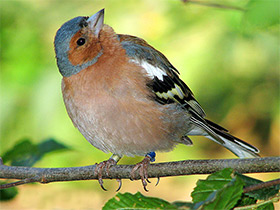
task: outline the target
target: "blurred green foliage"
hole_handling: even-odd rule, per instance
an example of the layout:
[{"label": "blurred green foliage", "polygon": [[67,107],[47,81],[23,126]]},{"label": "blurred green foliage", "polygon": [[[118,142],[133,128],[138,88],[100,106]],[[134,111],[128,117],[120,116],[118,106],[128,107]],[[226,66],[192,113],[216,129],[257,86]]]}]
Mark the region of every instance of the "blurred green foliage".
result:
[{"label": "blurred green foliage", "polygon": [[[0,155],[2,155],[20,139],[37,139],[34,144],[39,143],[40,139],[45,139],[53,137],[74,149],[69,152],[56,153],[38,162],[37,166],[52,167],[64,167],[91,164],[102,161],[110,156],[92,147],[73,126],[65,110],[60,89],[61,77],[56,66],[53,45],[53,39],[58,28],[66,21],[76,16],[88,16],[105,7],[105,22],[114,28],[117,33],[129,34],[139,36],[166,55],[171,62],[181,73],[181,77],[192,90],[200,103],[205,110],[209,119],[221,124],[234,134],[259,148],[262,156],[279,155],[279,130],[280,124],[279,105],[279,0],[266,1],[262,0],[225,0],[216,2],[247,8],[246,12],[207,7],[171,0],[158,1],[146,0],[141,1],[127,0],[120,1],[110,0],[57,1],[51,0],[11,0],[1,0],[0,5],[0,99]],[[194,137],[194,147],[178,146],[173,152],[157,154],[157,161],[167,161],[198,158],[217,158],[234,157],[231,153],[210,141]],[[121,163],[134,163],[140,159],[124,158]],[[85,183],[83,187],[98,187],[98,185]]]},{"label": "blurred green foliage", "polygon": [[280,4],[279,0],[270,1],[264,0],[250,0],[248,3],[246,8],[248,9],[245,15],[245,18],[248,24],[247,27],[254,26],[255,29],[265,29],[268,27],[273,26],[277,26],[278,23],[279,25]]},{"label": "blurred green foliage", "polygon": [[[13,188],[9,188],[0,190],[0,201],[8,201],[13,199],[17,196],[18,192],[18,189],[15,187],[11,187]],[[0,181],[0,185],[8,183],[6,182]]]},{"label": "blurred green foliage", "polygon": [[[6,166],[8,162],[9,164],[7,165],[16,166],[25,166],[29,167],[33,166],[36,162],[40,161],[46,154],[56,151],[64,151],[70,148],[60,143],[53,139],[47,139],[37,144],[33,144],[29,139],[23,139],[18,142],[10,149],[2,155],[3,161],[3,162]],[[11,188],[3,189],[0,190],[0,201],[7,201],[13,199],[18,194],[18,190],[16,186]],[[1,180],[0,185],[5,184],[9,182],[2,182]]]},{"label": "blurred green foliage", "polygon": [[16,143],[13,148],[12,148],[6,152],[2,155],[3,163],[6,164],[9,162],[11,166],[25,166],[30,167],[40,160],[47,154],[56,151],[63,151],[71,149],[69,147],[65,145],[60,143],[53,139],[48,139],[41,142],[37,144],[32,143],[29,139],[23,139]]}]

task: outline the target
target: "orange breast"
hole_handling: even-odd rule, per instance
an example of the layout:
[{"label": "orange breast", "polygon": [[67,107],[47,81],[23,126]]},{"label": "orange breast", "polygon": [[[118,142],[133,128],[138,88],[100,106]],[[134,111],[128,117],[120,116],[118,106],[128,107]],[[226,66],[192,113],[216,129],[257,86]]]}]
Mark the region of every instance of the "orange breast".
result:
[{"label": "orange breast", "polygon": [[151,151],[158,150],[168,150],[172,149],[174,142],[171,141],[168,134],[170,125],[162,122],[161,120],[164,114],[157,103],[151,100],[150,93],[146,84],[146,79],[143,75],[142,69],[135,64],[129,63],[126,58],[120,58],[112,59],[103,54],[97,63],[90,67],[70,77],[63,78],[62,85],[63,96],[67,111],[74,124],[91,144],[105,152],[110,152],[122,155],[143,155]]}]

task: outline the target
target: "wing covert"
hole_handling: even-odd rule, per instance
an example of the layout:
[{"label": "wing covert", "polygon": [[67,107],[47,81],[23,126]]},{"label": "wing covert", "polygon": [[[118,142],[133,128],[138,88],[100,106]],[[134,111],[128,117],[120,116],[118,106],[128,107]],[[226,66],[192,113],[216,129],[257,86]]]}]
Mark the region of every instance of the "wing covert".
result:
[{"label": "wing covert", "polygon": [[120,41],[127,54],[130,58],[132,62],[136,63],[142,67],[147,72],[147,76],[151,79],[147,85],[152,89],[155,94],[155,98],[159,103],[164,104],[177,103],[181,105],[185,108],[193,111],[197,115],[204,119],[205,113],[199,104],[195,99],[192,92],[189,88],[179,77],[179,73],[177,69],[172,65],[164,55],[155,49],[151,46],[144,40],[133,36],[125,35],[118,35]]}]

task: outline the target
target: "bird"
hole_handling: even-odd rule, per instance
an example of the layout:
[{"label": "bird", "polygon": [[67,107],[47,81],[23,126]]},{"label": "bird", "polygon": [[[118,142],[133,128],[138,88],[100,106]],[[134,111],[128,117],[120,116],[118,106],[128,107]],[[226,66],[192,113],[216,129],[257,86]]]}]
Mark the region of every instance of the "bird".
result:
[{"label": "bird", "polygon": [[90,17],[86,16],[78,16],[64,23],[55,34],[54,44],[57,65],[62,78],[61,88],[66,110],[74,125],[89,143],[98,149],[106,153],[113,153],[109,159],[97,164],[94,172],[98,175],[99,184],[104,190],[102,175],[104,170],[108,173],[109,168],[114,165],[124,156],[144,156],[143,160],[135,165],[131,173],[132,180],[138,169],[145,190],[148,182],[147,167],[155,160],[156,152],[169,152],[178,144],[192,145],[193,143],[189,136],[203,136],[223,146],[240,158],[254,158],[259,157],[257,148],[230,134],[228,130],[206,118],[206,114],[190,89],[180,78],[180,73],[161,52],[150,45],[143,39],[135,36],[123,34],[117,34],[112,27],[104,23],[104,8]]}]

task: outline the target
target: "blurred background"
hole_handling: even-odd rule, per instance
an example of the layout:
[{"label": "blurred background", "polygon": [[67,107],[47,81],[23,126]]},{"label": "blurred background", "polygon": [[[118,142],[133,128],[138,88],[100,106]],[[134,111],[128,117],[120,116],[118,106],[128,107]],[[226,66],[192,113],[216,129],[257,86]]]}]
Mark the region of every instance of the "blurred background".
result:
[{"label": "blurred background", "polygon": [[[0,0],[1,12],[0,44],[1,50],[0,61],[1,67],[0,84],[1,104],[0,115],[0,156],[10,149],[18,142],[25,138],[36,144],[51,137],[72,149],[49,154],[36,163],[35,167],[66,167],[91,165],[109,158],[111,154],[106,154],[91,146],[75,128],[67,115],[63,102],[60,86],[61,78],[56,65],[53,42],[56,31],[65,22],[77,16],[90,16],[105,7],[105,23],[113,27],[117,33],[134,35],[142,38],[164,54],[181,73],[181,77],[191,89],[206,112],[208,118],[227,128],[235,135],[260,149],[260,156],[280,156],[279,129],[280,125],[279,104],[279,17],[275,18],[275,14],[279,15],[279,0],[261,7],[252,1],[215,1],[218,3],[253,9],[246,12],[242,11],[208,7],[174,0],[155,1],[149,0],[136,1],[130,0],[117,1],[111,0],[71,1],[39,0]],[[0,203],[1,209],[100,209],[108,199],[114,196],[118,183],[113,180],[105,181],[105,186],[109,191],[105,192],[99,188],[98,181],[92,181],[27,185],[19,187],[19,194],[14,200]],[[206,176],[185,176],[181,177],[162,178],[158,186],[154,188],[155,180],[148,186],[149,192],[143,191],[140,181],[123,180],[123,186],[120,192],[141,192],[145,195],[159,197],[169,201],[184,200],[191,200],[190,194],[197,180]],[[194,146],[179,145],[173,152],[157,154],[156,162],[175,161],[190,159],[235,158],[233,154],[211,141],[200,137],[192,137]],[[264,180],[271,180],[280,174],[254,174],[251,176]],[[133,164],[141,160],[141,157],[130,158],[124,157],[119,164]]]}]

